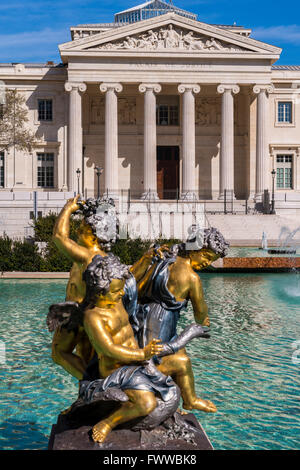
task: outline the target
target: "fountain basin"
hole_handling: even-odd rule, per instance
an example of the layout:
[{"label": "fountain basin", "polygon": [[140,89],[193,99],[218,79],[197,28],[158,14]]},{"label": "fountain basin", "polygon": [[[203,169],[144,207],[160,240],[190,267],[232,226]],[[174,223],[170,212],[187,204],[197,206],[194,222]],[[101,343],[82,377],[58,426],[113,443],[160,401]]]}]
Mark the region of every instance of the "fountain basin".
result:
[{"label": "fountain basin", "polygon": [[[201,341],[193,340],[187,348],[192,359],[197,391],[201,397],[212,400],[219,410],[215,414],[196,412],[215,449],[272,450],[299,450],[300,417],[299,412],[299,370],[297,342],[300,337],[299,309],[300,303],[298,276],[292,273],[276,274],[227,274],[201,273],[205,299],[209,307],[213,334],[210,340]],[[50,303],[64,300],[67,280],[0,279],[0,286],[0,337],[6,346],[6,363],[0,367],[0,391],[1,395],[0,412],[0,446],[1,450],[46,449],[52,422],[60,411],[68,407],[77,396],[78,386],[77,381],[64,372],[62,368],[51,361],[51,336],[45,325],[45,316]],[[180,328],[186,327],[194,317],[190,303],[180,319]]]},{"label": "fountain basin", "polygon": [[219,272],[287,272],[293,270],[300,270],[300,257],[274,257],[227,257],[223,259],[219,259],[214,263],[212,268],[208,268],[207,271],[213,270]]}]

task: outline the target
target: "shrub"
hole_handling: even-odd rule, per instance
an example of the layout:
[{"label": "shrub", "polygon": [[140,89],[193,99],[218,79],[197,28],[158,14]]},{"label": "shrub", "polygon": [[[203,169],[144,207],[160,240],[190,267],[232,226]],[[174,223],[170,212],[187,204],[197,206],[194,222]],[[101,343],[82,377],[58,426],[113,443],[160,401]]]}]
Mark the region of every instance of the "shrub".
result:
[{"label": "shrub", "polygon": [[[39,253],[37,244],[28,242],[12,241],[8,236],[0,237],[0,271],[26,271],[69,272],[72,266],[72,262],[58,250],[52,239],[53,229],[57,219],[57,214],[51,213],[48,215],[34,220],[35,242],[46,242],[46,246],[41,253]],[[137,239],[118,240],[112,247],[112,252],[116,255],[120,257],[122,263],[129,265],[134,264],[150,247],[154,243],[170,245],[181,242],[178,240],[171,240],[159,239],[154,242],[149,240]],[[76,235],[81,221],[72,217],[70,223],[70,238],[76,241]]]},{"label": "shrub", "polygon": [[[34,222],[35,241],[40,242],[50,242],[52,239],[53,231],[58,215],[55,213],[50,212],[48,215],[35,219]],[[79,227],[81,221],[71,216],[70,225],[70,238],[74,240],[77,238],[76,234]]]},{"label": "shrub", "polygon": [[138,239],[134,239],[118,240],[112,247],[112,252],[116,255],[120,257],[122,263],[129,265],[133,264],[142,256],[144,252],[148,250],[152,243],[151,241]]},{"label": "shrub", "polygon": [[42,256],[38,252],[38,248],[36,245],[26,241],[14,241],[10,239],[6,236],[0,238],[0,271],[40,271],[42,267]]},{"label": "shrub", "polygon": [[13,252],[12,241],[8,236],[4,235],[3,237],[0,237],[0,271],[2,272],[7,271],[11,271],[13,270],[13,266],[14,264],[12,254]]},{"label": "shrub", "polygon": [[43,257],[42,270],[49,272],[69,272],[72,266],[72,261],[60,252],[57,248],[53,241],[49,241],[46,247],[43,251]]},{"label": "shrub", "polygon": [[166,244],[170,246],[176,243],[180,243],[180,240],[170,239],[171,240],[163,239],[158,239],[154,242],[150,240],[143,240],[138,238],[135,239],[118,240],[112,248],[112,252],[116,255],[120,257],[122,263],[129,265],[134,264],[137,260],[141,258],[144,253],[149,249],[151,245],[156,244],[156,243],[160,245]]}]

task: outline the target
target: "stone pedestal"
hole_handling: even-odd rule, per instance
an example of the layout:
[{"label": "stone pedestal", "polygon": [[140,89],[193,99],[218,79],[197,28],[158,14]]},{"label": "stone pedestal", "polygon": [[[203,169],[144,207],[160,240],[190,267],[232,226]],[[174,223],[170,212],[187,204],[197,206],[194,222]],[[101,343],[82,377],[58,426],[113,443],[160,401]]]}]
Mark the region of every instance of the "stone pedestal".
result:
[{"label": "stone pedestal", "polygon": [[50,450],[146,450],[189,450],[193,451],[200,450],[212,450],[213,448],[203,429],[194,415],[190,413],[182,415],[177,412],[170,418],[162,424],[151,430],[134,430],[140,421],[137,420],[118,427],[110,433],[103,444],[94,443],[91,437],[92,426],[100,420],[116,406],[116,402],[108,401],[100,405],[96,403],[77,407],[67,415],[60,414],[58,418],[57,424],[53,425],[48,448]]},{"label": "stone pedestal", "polygon": [[159,426],[155,430],[147,431],[133,431],[129,429],[119,429],[113,430],[104,443],[100,445],[93,442],[90,436],[91,426],[83,425],[76,427],[72,427],[64,415],[59,416],[57,424],[53,425],[49,442],[48,450],[179,450],[189,450],[193,451],[206,450],[214,450],[202,427],[193,414],[189,414],[184,417],[185,422],[194,429],[194,442],[189,442],[183,438],[176,438],[168,437],[168,433],[163,426]]}]

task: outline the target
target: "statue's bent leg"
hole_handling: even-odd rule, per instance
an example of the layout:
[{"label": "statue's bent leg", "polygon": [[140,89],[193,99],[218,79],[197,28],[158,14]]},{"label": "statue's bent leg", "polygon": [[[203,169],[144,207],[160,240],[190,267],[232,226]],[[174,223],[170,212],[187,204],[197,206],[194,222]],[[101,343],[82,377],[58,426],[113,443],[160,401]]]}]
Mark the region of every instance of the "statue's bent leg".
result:
[{"label": "statue's bent leg", "polygon": [[174,380],[180,389],[183,402],[183,408],[187,410],[195,409],[207,412],[215,412],[218,410],[211,401],[198,398],[195,391],[194,379],[191,362],[184,349],[183,349],[174,354],[163,358],[161,363],[158,367],[159,370],[166,375],[171,375]]},{"label": "statue's bent leg", "polygon": [[157,403],[154,393],[148,391],[134,390],[123,390],[129,398],[129,401],[122,404],[119,409],[114,412],[107,418],[101,421],[94,426],[92,430],[92,436],[94,441],[100,443],[104,441],[113,428],[121,424],[137,418],[149,415],[156,407]]}]

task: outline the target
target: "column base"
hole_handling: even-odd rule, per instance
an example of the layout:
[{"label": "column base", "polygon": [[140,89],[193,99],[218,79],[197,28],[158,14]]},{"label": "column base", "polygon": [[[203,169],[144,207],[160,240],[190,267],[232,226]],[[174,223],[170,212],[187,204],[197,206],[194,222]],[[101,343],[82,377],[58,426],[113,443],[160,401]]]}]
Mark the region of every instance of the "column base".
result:
[{"label": "column base", "polygon": [[253,198],[255,203],[262,203],[263,201],[263,192],[259,192],[261,193],[257,193],[253,194]]},{"label": "column base", "polygon": [[141,197],[141,200],[149,201],[154,200],[159,200],[159,198],[157,192],[154,190],[150,190],[148,191],[143,193]]},{"label": "column base", "polygon": [[[231,200],[235,201],[236,199],[236,197],[234,193],[230,196],[232,197],[228,197],[228,194],[226,199],[229,203]],[[224,201],[225,197],[224,192],[221,192],[218,197],[218,200]]]},{"label": "column base", "polygon": [[198,201],[199,199],[197,194],[193,191],[183,191],[180,195],[180,200],[183,201],[187,201],[189,202],[194,201]]}]

